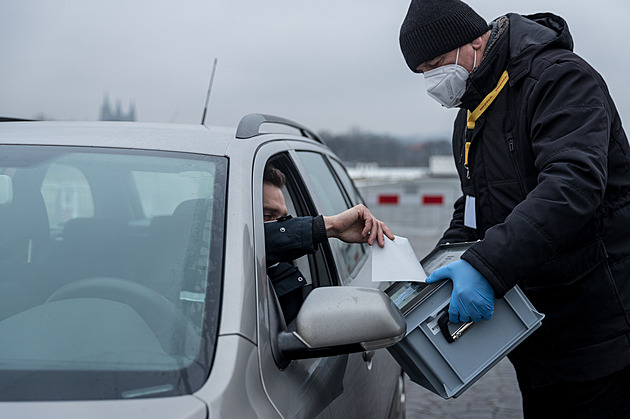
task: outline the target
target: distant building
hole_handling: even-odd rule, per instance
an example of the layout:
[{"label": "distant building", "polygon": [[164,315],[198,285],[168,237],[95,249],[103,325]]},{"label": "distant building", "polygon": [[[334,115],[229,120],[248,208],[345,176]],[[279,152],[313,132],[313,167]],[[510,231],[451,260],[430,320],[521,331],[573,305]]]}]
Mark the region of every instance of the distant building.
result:
[{"label": "distant building", "polygon": [[102,107],[101,105],[100,120],[103,121],[136,121],[135,110],[135,105],[133,102],[130,104],[128,112],[123,112],[122,107],[120,100],[117,101],[114,109],[111,105],[107,93],[104,97]]},{"label": "distant building", "polygon": [[429,157],[429,171],[431,176],[438,177],[457,177],[457,171],[454,160],[452,155],[434,155]]}]

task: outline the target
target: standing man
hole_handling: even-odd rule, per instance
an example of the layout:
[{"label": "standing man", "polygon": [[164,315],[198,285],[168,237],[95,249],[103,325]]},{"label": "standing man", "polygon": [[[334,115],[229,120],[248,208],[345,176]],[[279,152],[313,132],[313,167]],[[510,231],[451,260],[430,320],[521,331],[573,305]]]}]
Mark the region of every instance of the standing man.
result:
[{"label": "standing man", "polygon": [[489,24],[472,9],[460,0],[412,0],[400,32],[400,47],[410,70],[424,75],[427,92],[443,106],[461,108],[454,123],[453,150],[463,195],[456,201],[453,219],[439,243],[476,241],[459,260],[433,272],[427,283],[449,278],[454,283],[450,307],[450,321],[490,319],[495,301],[518,283],[537,309],[546,315],[541,328],[509,355],[519,380],[525,417],[630,417],[630,181],[630,148],[615,106],[603,79],[590,65],[572,51],[573,41],[564,19],[549,13],[530,15],[506,14]]}]

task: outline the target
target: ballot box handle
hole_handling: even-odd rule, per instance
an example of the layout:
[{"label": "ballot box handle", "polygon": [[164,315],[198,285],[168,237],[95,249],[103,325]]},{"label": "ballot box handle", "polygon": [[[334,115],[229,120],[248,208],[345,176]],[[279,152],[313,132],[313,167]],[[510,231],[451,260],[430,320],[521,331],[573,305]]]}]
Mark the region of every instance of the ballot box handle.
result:
[{"label": "ballot box handle", "polygon": [[471,321],[465,322],[452,333],[450,332],[448,324],[450,323],[449,318],[448,310],[449,306],[447,306],[444,311],[440,316],[438,320],[438,325],[443,335],[448,343],[453,343],[474,326],[475,323]]}]

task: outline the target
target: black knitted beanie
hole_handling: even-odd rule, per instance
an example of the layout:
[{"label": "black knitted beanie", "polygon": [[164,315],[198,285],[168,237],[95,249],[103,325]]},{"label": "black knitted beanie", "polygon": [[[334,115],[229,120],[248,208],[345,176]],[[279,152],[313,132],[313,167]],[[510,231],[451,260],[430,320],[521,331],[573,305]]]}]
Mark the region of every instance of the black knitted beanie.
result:
[{"label": "black knitted beanie", "polygon": [[412,0],[405,18],[401,26],[399,39],[401,50],[407,64],[412,71],[416,72],[416,68],[423,63],[468,43],[491,29],[485,20],[466,4],[458,0]]}]

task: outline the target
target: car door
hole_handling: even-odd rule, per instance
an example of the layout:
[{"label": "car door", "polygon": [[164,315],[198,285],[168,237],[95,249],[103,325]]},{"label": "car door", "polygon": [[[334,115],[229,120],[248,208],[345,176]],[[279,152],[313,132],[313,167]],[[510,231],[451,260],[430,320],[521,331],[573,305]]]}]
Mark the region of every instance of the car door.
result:
[{"label": "car door", "polygon": [[[316,202],[324,215],[329,215],[363,202],[362,198],[343,166],[333,155],[312,150],[298,150],[296,153],[305,173]],[[363,385],[358,386],[363,392],[362,397],[370,399],[364,402],[371,406],[371,417],[387,417],[401,376],[400,367],[386,350],[378,350],[352,355],[359,371],[364,374]],[[371,282],[371,251],[368,245],[352,245],[333,239],[331,243],[341,279],[344,285],[379,288],[385,288],[385,284]]]},{"label": "car door", "polygon": [[[282,368],[274,361],[270,343],[272,326],[268,308],[273,304],[274,293],[268,281],[263,280],[258,283],[262,299],[261,303],[266,309],[262,316],[259,331],[259,349],[262,380],[270,401],[283,417],[327,418],[332,417],[373,417],[378,410],[377,399],[373,397],[373,390],[367,364],[361,354],[344,355],[291,361],[288,366]],[[262,173],[266,164],[271,163],[285,174],[287,182],[284,192],[289,212],[294,216],[316,215],[319,213],[311,197],[311,191],[304,181],[305,174],[299,170],[295,155],[289,152],[273,152],[281,149],[277,143],[260,148],[254,166],[254,182],[260,182],[260,186],[254,189],[254,212],[256,231],[263,229],[262,216]],[[321,286],[340,285],[338,266],[329,244],[322,244],[314,255],[308,255],[295,262],[309,283],[304,292],[311,288]],[[344,202],[343,207],[348,208]]]}]

